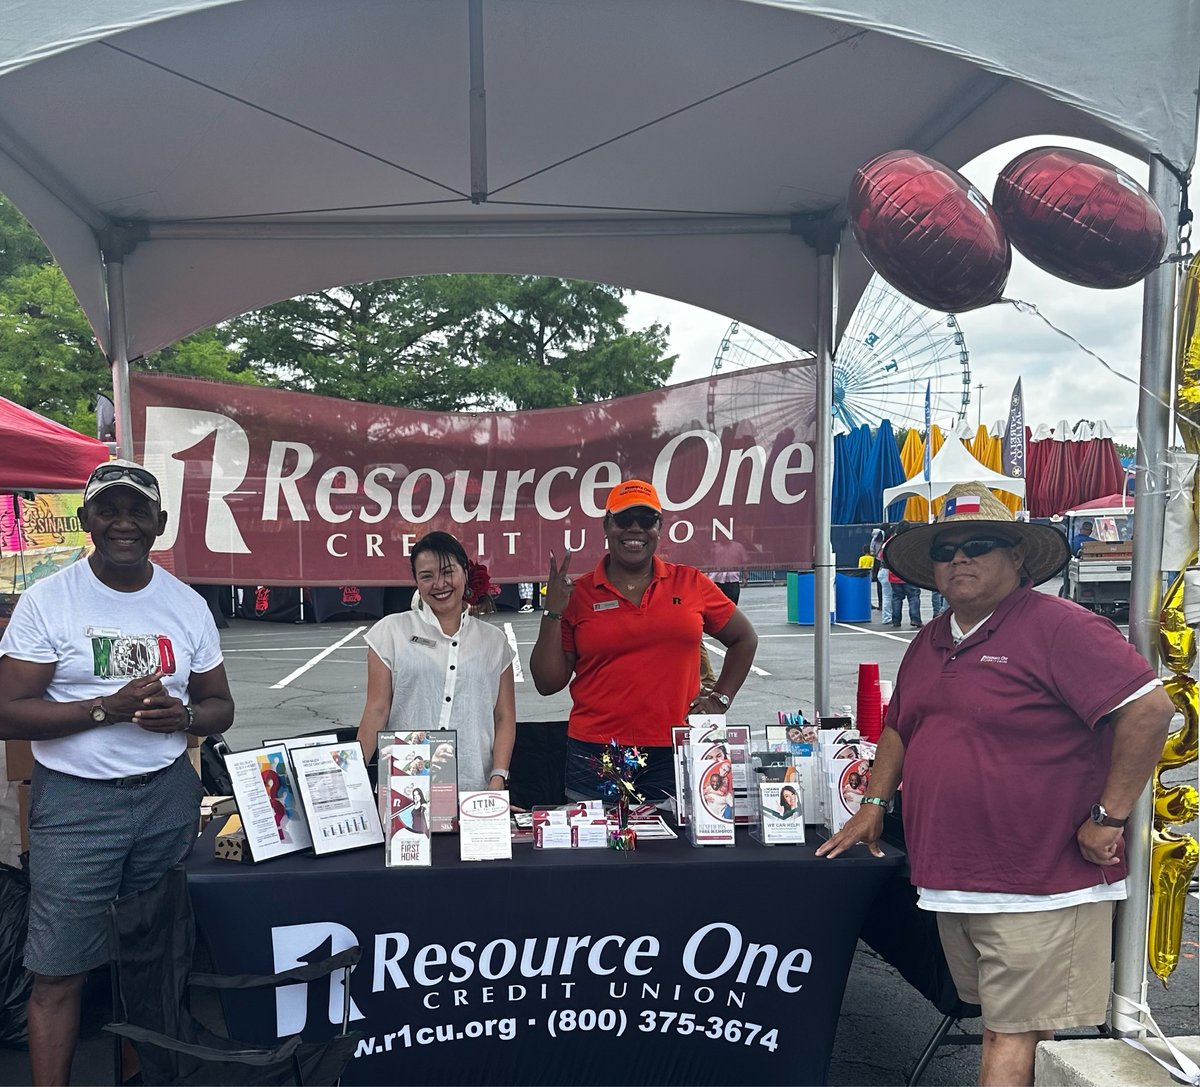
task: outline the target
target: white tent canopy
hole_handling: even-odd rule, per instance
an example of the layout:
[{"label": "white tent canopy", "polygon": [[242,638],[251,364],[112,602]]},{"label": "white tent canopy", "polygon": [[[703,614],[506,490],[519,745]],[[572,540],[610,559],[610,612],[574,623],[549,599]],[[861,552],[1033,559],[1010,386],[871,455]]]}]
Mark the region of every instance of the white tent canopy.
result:
[{"label": "white tent canopy", "polygon": [[[811,350],[816,342],[817,256],[805,234],[814,220],[840,224],[849,180],[856,166],[884,151],[911,146],[956,167],[991,146],[1036,132],[1086,137],[1186,168],[1193,156],[1196,102],[1190,95],[1200,53],[1200,9],[1189,3],[1130,5],[1062,0],[1053,21],[1071,30],[1072,48],[1048,32],[1041,0],[1017,0],[992,7],[908,0],[832,4],[798,0],[307,0],[0,0],[0,188],[35,225],[66,272],[109,356],[138,357],[226,317],[323,286],[417,273],[499,271],[565,275],[629,286],[715,309]],[[842,324],[867,281],[866,263],[854,252],[839,267]],[[118,314],[110,314],[102,255],[124,264]]]},{"label": "white tent canopy", "polygon": [[906,497],[922,498],[929,502],[941,497],[958,483],[981,482],[990,488],[1025,496],[1026,480],[1006,476],[989,468],[976,459],[958,438],[948,438],[930,460],[930,480],[924,479],[924,468],[905,483],[883,490],[883,510],[893,502]]}]

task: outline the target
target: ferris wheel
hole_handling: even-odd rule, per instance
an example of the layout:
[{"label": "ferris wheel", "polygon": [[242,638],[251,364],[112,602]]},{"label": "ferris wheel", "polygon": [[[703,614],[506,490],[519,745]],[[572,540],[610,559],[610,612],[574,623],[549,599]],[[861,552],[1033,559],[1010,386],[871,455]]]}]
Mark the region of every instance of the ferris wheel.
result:
[{"label": "ferris wheel", "polygon": [[[890,419],[894,427],[924,427],[926,387],[930,392],[930,420],[948,429],[966,418],[970,402],[971,378],[966,340],[954,316],[930,310],[908,299],[876,275],[872,277],[849,322],[834,360],[832,409],[836,424],[850,431],[865,423],[875,429],[883,419]],[[711,373],[810,358],[813,354],[735,321],[729,325],[714,356]]]}]

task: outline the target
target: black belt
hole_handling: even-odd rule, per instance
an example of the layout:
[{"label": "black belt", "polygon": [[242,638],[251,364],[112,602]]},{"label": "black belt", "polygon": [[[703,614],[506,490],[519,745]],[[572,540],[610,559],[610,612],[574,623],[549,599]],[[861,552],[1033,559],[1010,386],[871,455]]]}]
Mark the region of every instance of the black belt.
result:
[{"label": "black belt", "polygon": [[[84,778],[55,770],[50,771],[62,776],[99,785],[104,785],[122,789],[140,788],[146,785],[157,777],[169,771],[179,759],[166,766],[153,771],[111,779],[102,779]],[[178,757],[185,758],[187,754]]]}]

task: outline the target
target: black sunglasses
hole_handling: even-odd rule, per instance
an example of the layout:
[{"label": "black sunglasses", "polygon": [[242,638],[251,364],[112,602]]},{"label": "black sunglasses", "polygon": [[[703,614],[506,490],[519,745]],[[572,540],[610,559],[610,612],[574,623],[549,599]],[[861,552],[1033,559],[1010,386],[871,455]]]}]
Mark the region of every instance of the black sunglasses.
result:
[{"label": "black sunglasses", "polygon": [[956,553],[961,550],[965,558],[972,559],[988,554],[998,548],[1009,548],[1015,546],[1013,541],[992,537],[977,537],[957,543],[934,543],[929,550],[930,559],[937,563],[947,563],[953,560]]},{"label": "black sunglasses", "polygon": [[117,480],[130,480],[145,486],[158,488],[158,481],[154,476],[144,469],[121,465],[105,465],[97,468],[92,474],[90,482],[109,482]]},{"label": "black sunglasses", "polygon": [[650,530],[661,523],[661,517],[659,513],[647,510],[625,510],[612,515],[613,521],[618,528],[623,530],[631,528],[635,525],[644,530]]}]

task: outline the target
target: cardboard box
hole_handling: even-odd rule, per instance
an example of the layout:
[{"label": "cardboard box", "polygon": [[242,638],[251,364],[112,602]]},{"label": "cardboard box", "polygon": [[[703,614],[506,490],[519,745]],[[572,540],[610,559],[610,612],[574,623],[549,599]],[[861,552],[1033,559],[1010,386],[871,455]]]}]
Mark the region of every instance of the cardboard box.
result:
[{"label": "cardboard box", "polygon": [[34,761],[29,740],[13,740],[5,740],[5,752],[7,775],[7,781],[27,781],[31,779]]}]

